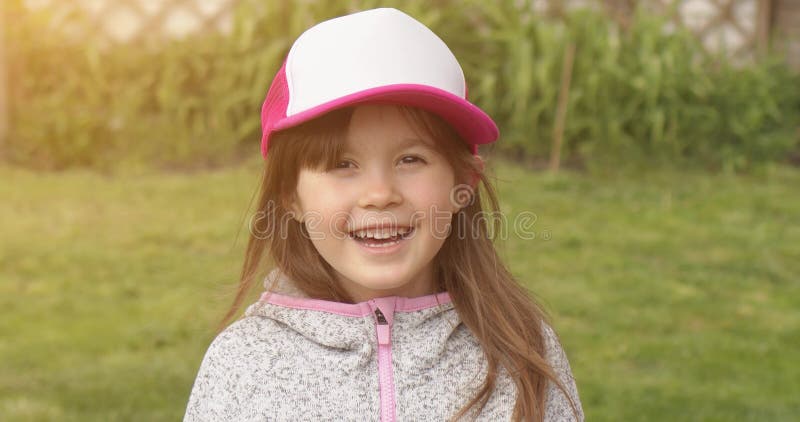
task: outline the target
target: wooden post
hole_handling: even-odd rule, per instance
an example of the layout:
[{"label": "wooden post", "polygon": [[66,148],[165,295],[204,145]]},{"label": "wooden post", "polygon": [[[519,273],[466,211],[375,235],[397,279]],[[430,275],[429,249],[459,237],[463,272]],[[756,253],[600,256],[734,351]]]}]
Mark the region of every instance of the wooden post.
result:
[{"label": "wooden post", "polygon": [[768,51],[771,28],[772,0],[758,0],[757,6],[756,37],[756,50],[758,55],[763,55]]},{"label": "wooden post", "polygon": [[561,77],[561,82],[556,113],[553,131],[553,142],[549,166],[551,171],[554,173],[558,172],[560,165],[560,161],[562,142],[566,116],[572,71],[576,47],[573,41],[568,46],[565,54]]},{"label": "wooden post", "polygon": [[0,4],[0,162],[5,161],[6,157],[6,150],[9,120],[8,119],[7,83],[6,64],[5,41],[5,12],[6,6]]}]

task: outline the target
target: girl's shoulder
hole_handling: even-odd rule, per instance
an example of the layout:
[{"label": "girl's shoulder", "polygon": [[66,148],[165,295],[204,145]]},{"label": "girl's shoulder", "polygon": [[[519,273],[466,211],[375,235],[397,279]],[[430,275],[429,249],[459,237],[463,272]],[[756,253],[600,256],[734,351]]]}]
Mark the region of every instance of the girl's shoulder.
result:
[{"label": "girl's shoulder", "polygon": [[262,340],[279,329],[275,322],[265,318],[251,317],[244,317],[229,325],[212,340],[203,358],[193,386],[185,416],[184,421],[218,420],[223,421],[242,420],[242,405],[249,400],[247,391],[239,387],[245,385],[253,385],[255,378],[264,379],[268,378],[263,372],[268,366],[264,364],[274,359],[280,352],[272,342]]},{"label": "girl's shoulder", "polygon": [[555,369],[564,365],[569,365],[566,354],[559,337],[552,326],[546,322],[542,321],[542,332],[544,340],[546,354],[545,358]]},{"label": "girl's shoulder", "polygon": [[280,329],[275,322],[266,318],[252,317],[244,317],[232,323],[218,334],[210,343],[203,359],[202,366],[209,369],[213,368],[222,371],[228,371],[241,369],[246,370],[246,368],[237,368],[249,360],[242,359],[249,355],[259,355],[263,356],[272,352],[271,342],[265,340]]},{"label": "girl's shoulder", "polygon": [[216,342],[238,342],[244,339],[252,340],[255,339],[266,339],[273,333],[280,331],[280,327],[275,320],[257,315],[243,315],[220,332],[214,340]]},{"label": "girl's shoulder", "polygon": [[545,420],[574,420],[570,398],[578,411],[578,420],[583,420],[584,416],[576,384],[567,355],[555,330],[547,322],[542,322],[545,347],[545,358],[554,371],[569,397],[565,396],[563,391],[552,382],[548,383],[546,405],[546,415]]}]

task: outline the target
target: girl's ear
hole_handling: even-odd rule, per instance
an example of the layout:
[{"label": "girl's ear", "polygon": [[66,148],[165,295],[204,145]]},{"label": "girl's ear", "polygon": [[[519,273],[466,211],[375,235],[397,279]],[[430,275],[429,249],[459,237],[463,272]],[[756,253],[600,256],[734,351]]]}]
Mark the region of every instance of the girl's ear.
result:
[{"label": "girl's ear", "polygon": [[477,189],[477,186],[480,180],[480,174],[484,173],[485,167],[485,163],[482,157],[476,154],[472,156],[476,162],[476,166],[478,169],[479,173],[473,173],[471,176],[470,184],[473,189]]},{"label": "girl's ear", "polygon": [[296,195],[292,195],[292,196],[284,201],[285,208],[291,212],[292,218],[302,224],[303,222],[303,216],[302,212],[298,199]]},{"label": "girl's ear", "polygon": [[[455,212],[459,211],[468,205],[474,200],[475,194],[478,188],[478,184],[481,179],[480,177],[485,168],[485,164],[483,158],[478,155],[473,155],[472,158],[474,161],[474,167],[469,170],[469,174],[465,176],[467,180],[460,179],[462,184],[457,185],[454,191],[451,192],[451,201],[456,208]],[[469,187],[466,186],[467,183]]]}]

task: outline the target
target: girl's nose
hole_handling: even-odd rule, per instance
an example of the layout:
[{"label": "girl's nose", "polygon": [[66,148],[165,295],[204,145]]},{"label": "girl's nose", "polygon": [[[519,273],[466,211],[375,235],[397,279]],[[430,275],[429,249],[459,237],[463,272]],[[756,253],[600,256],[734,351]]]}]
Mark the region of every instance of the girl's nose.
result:
[{"label": "girl's nose", "polygon": [[398,189],[394,179],[392,175],[385,172],[374,172],[365,177],[363,182],[365,185],[358,202],[359,207],[364,208],[368,208],[372,207],[380,209],[384,209],[402,203],[402,195]]}]

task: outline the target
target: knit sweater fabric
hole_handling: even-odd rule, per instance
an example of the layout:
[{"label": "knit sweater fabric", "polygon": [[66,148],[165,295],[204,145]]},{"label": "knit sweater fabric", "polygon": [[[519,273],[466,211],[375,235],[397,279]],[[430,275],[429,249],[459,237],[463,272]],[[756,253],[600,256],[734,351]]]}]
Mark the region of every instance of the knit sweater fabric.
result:
[{"label": "knit sweater fabric", "polygon": [[[307,420],[365,421],[408,421],[449,420],[475,395],[484,380],[488,366],[479,342],[461,321],[447,292],[415,298],[392,296],[351,304],[309,298],[297,289],[290,280],[276,270],[269,275],[265,285],[278,278],[277,289],[262,295],[260,300],[248,307],[243,318],[230,325],[213,340],[203,359],[188,402],[183,422],[206,421],[284,421]],[[545,324],[546,356],[577,408],[577,419],[566,396],[552,382],[548,383],[545,402],[545,421],[582,421],[584,417],[575,382],[565,353],[552,329]],[[483,421],[505,421],[511,419],[516,399],[516,386],[505,369],[500,367],[494,392],[480,414],[468,413],[468,418]]]}]

